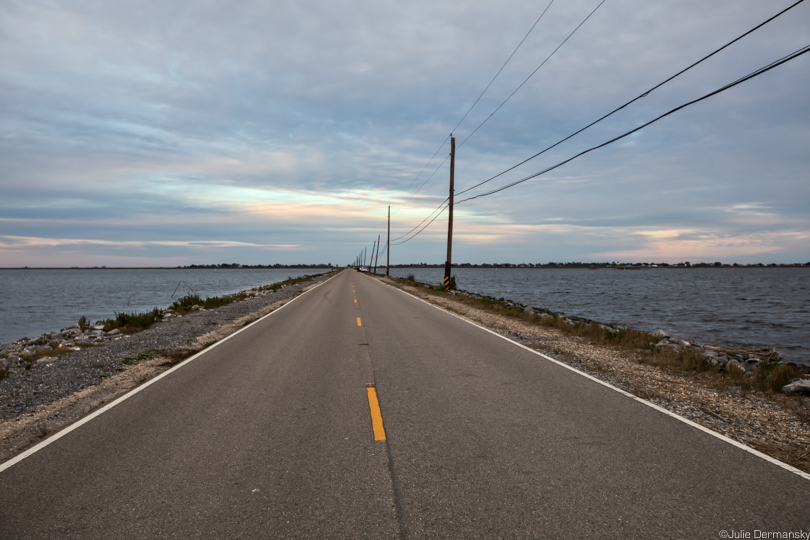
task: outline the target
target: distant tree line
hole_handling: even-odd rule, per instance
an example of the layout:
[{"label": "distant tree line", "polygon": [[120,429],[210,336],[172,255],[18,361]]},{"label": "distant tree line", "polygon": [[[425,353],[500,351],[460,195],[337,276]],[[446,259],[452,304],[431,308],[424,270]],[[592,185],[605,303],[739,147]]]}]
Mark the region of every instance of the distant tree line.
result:
[{"label": "distant tree line", "polygon": [[334,265],[325,263],[319,264],[294,264],[290,265],[274,264],[263,265],[259,264],[255,265],[246,265],[235,263],[224,263],[220,264],[202,264],[200,265],[194,264],[186,266],[179,266],[176,268],[201,269],[224,269],[255,268],[259,269],[266,268],[295,269],[309,269],[314,268],[319,269],[332,268]]}]

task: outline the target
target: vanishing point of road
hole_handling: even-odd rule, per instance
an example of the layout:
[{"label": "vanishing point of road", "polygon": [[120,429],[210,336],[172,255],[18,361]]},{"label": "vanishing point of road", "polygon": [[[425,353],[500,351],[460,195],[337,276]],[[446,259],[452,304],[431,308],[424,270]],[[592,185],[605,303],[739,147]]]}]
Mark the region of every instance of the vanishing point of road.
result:
[{"label": "vanishing point of road", "polygon": [[810,531],[810,480],[387,285],[369,276],[346,270],[264,318],[185,363],[108,410],[0,472],[0,538],[281,538],[571,538],[594,537],[718,538],[748,532]]}]

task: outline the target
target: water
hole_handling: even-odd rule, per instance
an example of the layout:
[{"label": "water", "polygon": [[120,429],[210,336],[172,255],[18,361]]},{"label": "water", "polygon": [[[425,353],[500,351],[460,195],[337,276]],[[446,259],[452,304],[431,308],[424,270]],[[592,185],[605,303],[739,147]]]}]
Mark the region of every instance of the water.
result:
[{"label": "water", "polygon": [[[628,271],[612,269],[478,269],[458,268],[453,271],[459,288],[497,298],[501,297],[528,305],[611,324],[651,331],[661,328],[670,334],[704,343],[775,346],[786,360],[810,365],[810,268],[693,268],[689,269],[659,268]],[[394,268],[390,274],[402,278],[412,273],[418,281],[438,285],[443,279],[443,268]]]},{"label": "water", "polygon": [[93,321],[113,318],[116,312],[148,312],[155,307],[166,308],[177,298],[194,293],[201,297],[220,296],[305,275],[326,272],[321,269],[51,269],[0,269],[0,343],[7,343],[25,337],[30,338],[75,324],[82,315]]}]

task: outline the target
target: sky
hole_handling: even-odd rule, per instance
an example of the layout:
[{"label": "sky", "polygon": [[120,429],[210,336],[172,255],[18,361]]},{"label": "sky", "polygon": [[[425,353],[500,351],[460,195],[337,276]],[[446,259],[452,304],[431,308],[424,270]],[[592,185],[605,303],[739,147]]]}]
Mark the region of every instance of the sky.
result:
[{"label": "sky", "polygon": [[[169,266],[196,264],[349,264],[380,235],[385,249],[389,205],[391,216],[390,264],[445,262],[448,215],[446,211],[416,236],[406,235],[449,197],[449,135],[456,137],[455,184],[456,194],[512,167],[636,97],[790,5],[794,0],[604,0],[411,2],[350,1],[0,0],[0,267]],[[804,55],[535,178],[487,197],[462,200],[540,172],[810,45],[810,2],[806,2],[590,129],[456,199],[454,210],[453,262],[532,263],[580,261],[789,263],[810,261],[810,54]]]}]

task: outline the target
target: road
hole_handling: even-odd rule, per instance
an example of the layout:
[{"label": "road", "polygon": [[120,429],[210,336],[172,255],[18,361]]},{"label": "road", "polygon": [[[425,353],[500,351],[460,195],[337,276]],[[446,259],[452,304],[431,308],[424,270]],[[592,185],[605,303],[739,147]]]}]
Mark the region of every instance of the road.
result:
[{"label": "road", "polygon": [[223,342],[75,430],[0,473],[0,538],[82,537],[419,538],[526,538],[623,537],[718,538],[725,531],[810,531],[810,481],[369,277],[347,270]]}]

